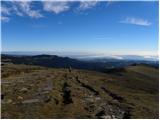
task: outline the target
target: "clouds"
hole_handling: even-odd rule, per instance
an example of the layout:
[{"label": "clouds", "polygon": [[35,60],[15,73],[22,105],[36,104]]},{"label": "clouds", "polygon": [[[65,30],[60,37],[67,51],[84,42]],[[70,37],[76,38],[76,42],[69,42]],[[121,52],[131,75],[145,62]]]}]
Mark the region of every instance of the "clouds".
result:
[{"label": "clouds", "polygon": [[97,5],[98,2],[96,1],[84,1],[80,2],[80,4],[78,8],[78,10],[84,10],[92,8]]},{"label": "clouds", "polygon": [[10,15],[10,9],[9,9],[5,6],[1,6],[1,13],[6,15]]},{"label": "clouds", "polygon": [[69,10],[70,7],[68,2],[60,2],[54,1],[56,2],[52,1],[44,1],[43,3],[43,7],[44,11],[52,12],[56,14],[58,14],[65,11]]},{"label": "clouds", "polygon": [[5,22],[8,22],[9,20],[8,14],[9,16],[10,14],[10,9],[5,6],[1,6],[1,10],[0,8],[1,12],[1,20]]},{"label": "clouds", "polygon": [[40,18],[44,16],[39,12],[41,11],[37,10],[34,10],[32,6],[32,2],[30,1],[15,1],[11,3],[13,4],[12,9],[16,14],[16,15],[21,16],[28,16],[32,18]]},{"label": "clouds", "polygon": [[122,21],[119,22],[121,23],[130,24],[142,26],[150,26],[151,24],[152,23],[148,21],[148,20],[140,18],[131,17],[127,17]]},{"label": "clouds", "polygon": [[3,16],[1,16],[1,20],[5,22],[9,22],[9,17]]},{"label": "clouds", "polygon": [[[35,1],[27,0],[23,1],[23,0],[18,1],[12,0],[14,1],[3,1],[1,7],[1,14],[2,12],[1,19],[3,21],[8,21],[10,20],[10,16],[14,14],[15,15],[22,17],[27,16],[31,18],[41,18],[45,17],[44,12],[50,12],[54,14],[59,14],[66,11],[71,10],[71,1],[39,1],[38,3],[42,4],[41,5],[41,7],[36,7]],[[90,9],[96,6],[97,2],[95,1],[79,1],[78,4],[77,8],[79,11],[82,10]]]},{"label": "clouds", "polygon": [[[22,17],[27,16],[33,18],[40,18],[44,16],[40,13],[40,10],[37,10],[33,9],[33,6],[31,1],[10,1],[6,2],[8,4],[6,6],[5,3],[5,2],[2,3],[1,8],[1,20],[5,22],[8,22],[10,20],[10,16],[14,14],[18,16],[22,16],[20,17],[24,16]],[[8,5],[10,6],[6,7]]]},{"label": "clouds", "polygon": [[[83,15],[88,15],[88,13],[86,12],[84,13],[85,10],[91,9],[97,6],[99,2],[97,1],[78,1],[74,2],[68,1],[42,1],[44,0],[37,2],[38,1],[26,0],[22,0],[18,1],[12,0],[14,1],[3,1],[1,4],[1,20],[7,22],[9,21],[12,15],[16,15],[22,17],[29,17],[34,19],[43,18],[45,17],[45,13],[48,12],[52,13],[53,14],[59,14],[67,11],[72,10],[76,13],[82,13],[79,11],[83,11]],[[130,17],[126,17],[124,20],[120,21],[120,23],[137,25],[142,26],[149,26],[152,24],[149,21],[141,18]],[[107,6],[114,2],[112,1],[107,1],[106,4]],[[74,6],[74,4],[72,7],[72,3],[76,3],[78,4]],[[36,3],[40,4],[40,6],[38,6],[38,8]]]}]

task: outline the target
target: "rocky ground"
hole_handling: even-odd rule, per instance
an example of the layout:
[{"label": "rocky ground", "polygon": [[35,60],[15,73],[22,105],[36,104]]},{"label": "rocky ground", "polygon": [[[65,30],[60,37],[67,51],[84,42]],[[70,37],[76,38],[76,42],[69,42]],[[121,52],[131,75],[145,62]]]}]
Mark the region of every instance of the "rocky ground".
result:
[{"label": "rocky ground", "polygon": [[126,68],[126,71],[110,74],[102,73],[98,72],[81,70],[69,69],[57,69],[38,67],[26,65],[18,65],[11,64],[2,66],[1,97],[2,118],[68,118],[87,118],[102,118],[106,119],[119,118],[158,118],[158,69],[147,67],[149,66],[133,66]]}]

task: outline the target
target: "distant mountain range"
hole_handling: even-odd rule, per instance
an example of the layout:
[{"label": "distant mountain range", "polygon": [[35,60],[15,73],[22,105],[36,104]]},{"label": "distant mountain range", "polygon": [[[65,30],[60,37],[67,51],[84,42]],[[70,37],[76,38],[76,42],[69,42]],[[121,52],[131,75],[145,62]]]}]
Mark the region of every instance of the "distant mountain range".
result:
[{"label": "distant mountain range", "polygon": [[36,65],[45,67],[60,68],[70,68],[83,69],[99,71],[106,71],[106,69],[121,68],[122,68],[129,65],[136,64],[145,64],[153,66],[157,68],[158,68],[159,64],[159,62],[157,61],[136,60],[123,59],[107,58],[100,59],[100,58],[88,60],[73,59],[73,58],[66,57],[62,57],[55,55],[44,55],[46,54],[40,55],[29,55],[31,56],[23,55],[14,55],[2,54],[1,57],[2,62],[4,62],[7,60],[8,60],[12,63],[17,64]]},{"label": "distant mountain range", "polygon": [[44,54],[51,55],[57,55],[63,57],[68,57],[81,60],[86,60],[84,61],[89,60],[89,61],[91,60],[95,60],[93,61],[97,60],[100,61],[98,60],[104,61],[105,59],[105,61],[109,59],[127,60],[140,60],[153,61],[157,61],[159,60],[159,56],[157,55],[106,55],[96,54],[90,53],[74,52],[55,52],[47,51],[49,52],[43,51],[35,51],[37,52],[33,51],[27,52],[28,51],[24,52],[15,51],[11,52],[2,52],[2,54],[17,55],[25,55],[29,56],[38,55]]}]

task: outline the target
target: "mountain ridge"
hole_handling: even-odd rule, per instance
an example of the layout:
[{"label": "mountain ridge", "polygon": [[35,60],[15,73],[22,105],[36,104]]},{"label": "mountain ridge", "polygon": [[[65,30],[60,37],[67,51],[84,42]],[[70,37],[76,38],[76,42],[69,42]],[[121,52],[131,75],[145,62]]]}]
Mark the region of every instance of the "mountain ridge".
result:
[{"label": "mountain ridge", "polygon": [[78,69],[96,70],[97,71],[105,71],[105,69],[121,67],[123,67],[134,64],[141,64],[143,63],[148,64],[154,66],[158,68],[158,61],[151,61],[127,60],[108,59],[100,60],[91,60],[85,61],[77,59],[75,59],[68,57],[62,57],[55,55],[49,55],[45,54],[29,56],[21,55],[9,55],[3,54],[1,55],[2,61],[6,59],[10,59],[11,62],[17,64],[35,65],[37,65],[45,67],[62,68],[70,68],[70,67]]}]

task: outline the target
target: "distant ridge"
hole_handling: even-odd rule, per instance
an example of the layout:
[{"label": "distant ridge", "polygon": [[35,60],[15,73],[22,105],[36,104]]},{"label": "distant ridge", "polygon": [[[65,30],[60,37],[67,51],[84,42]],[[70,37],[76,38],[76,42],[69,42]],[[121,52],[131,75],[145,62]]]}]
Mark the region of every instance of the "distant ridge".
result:
[{"label": "distant ridge", "polygon": [[55,55],[63,57],[68,57],[81,60],[100,60],[111,59],[126,60],[139,60],[154,61],[159,61],[159,59],[158,55],[115,55],[117,54],[113,55],[104,55],[91,53],[75,52],[60,52],[44,51],[31,51],[27,52],[27,51],[22,52],[16,51],[2,51],[1,54],[11,55],[22,56],[22,55],[25,56],[43,55]]},{"label": "distant ridge", "polygon": [[16,56],[18,55],[1,54],[2,62],[6,59],[8,60],[9,59],[12,63],[17,64],[35,65],[39,66],[55,68],[70,68],[70,67],[78,69],[83,69],[90,70],[101,71],[101,72],[106,70],[107,69],[118,68],[122,68],[129,65],[136,64],[147,64],[158,68],[159,65],[158,62],[152,61],[144,61],[126,60],[110,59],[96,60],[84,61],[67,57],[62,57],[55,55],[48,55],[46,54],[36,55],[29,56],[21,55]]}]

